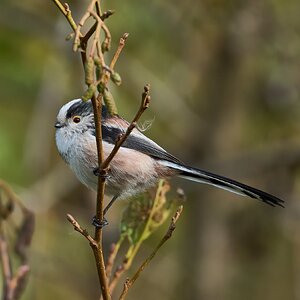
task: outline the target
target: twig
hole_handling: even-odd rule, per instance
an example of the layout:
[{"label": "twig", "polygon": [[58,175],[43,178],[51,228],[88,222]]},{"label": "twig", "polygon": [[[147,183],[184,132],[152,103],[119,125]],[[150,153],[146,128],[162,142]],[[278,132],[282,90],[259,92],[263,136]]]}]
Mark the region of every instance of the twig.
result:
[{"label": "twig", "polygon": [[8,247],[6,239],[4,233],[2,224],[0,224],[0,253],[2,269],[3,279],[4,284],[3,287],[3,300],[15,300],[19,298],[25,286],[26,280],[30,269],[27,264],[22,264],[20,267],[19,266],[14,276],[12,270],[11,263],[8,251]]},{"label": "twig", "polygon": [[118,266],[114,273],[112,278],[111,279],[109,286],[110,293],[112,294],[117,284],[119,279],[125,271],[127,271],[129,267],[128,266],[128,265],[125,260],[124,263]]},{"label": "twig", "polygon": [[103,256],[102,246],[102,242],[100,243],[96,240],[92,238],[89,234],[86,229],[82,229],[82,228],[72,215],[68,214],[67,217],[68,221],[73,225],[75,231],[79,232],[82,235],[88,240],[93,251],[95,258],[98,273],[100,285],[101,287],[103,299],[111,299],[110,295],[108,291],[108,287],[107,280],[105,272],[105,266]]},{"label": "twig", "polygon": [[150,96],[149,94],[150,90],[150,86],[149,84],[144,87],[144,91],[142,95],[142,99],[140,107],[134,118],[128,127],[125,133],[118,138],[113,149],[109,155],[103,163],[101,167],[102,170],[106,170],[108,167],[110,163],[120,148],[137,124],[137,122],[143,113],[148,107],[150,102]]},{"label": "twig", "polygon": [[[95,32],[98,22],[96,22],[88,31],[82,38],[81,41],[81,43],[86,43],[93,34]],[[109,10],[105,12],[100,16],[101,21],[102,20],[103,21],[108,18],[114,14],[114,12],[113,10]]]},{"label": "twig", "polygon": [[[78,48],[81,44],[81,39],[82,35],[81,34],[81,30],[87,20],[90,16],[92,16],[96,19],[97,23],[96,27],[97,26],[100,26],[100,28],[102,27],[105,34],[105,38],[104,43],[108,44],[107,45],[108,50],[111,42],[111,35],[107,27],[100,16],[94,12],[94,6],[99,2],[96,0],[92,0],[87,9],[85,13],[78,24],[78,25],[75,31],[75,36],[73,46],[73,50],[74,52],[78,50]],[[84,41],[87,41],[92,34],[91,30],[92,32],[93,26],[88,33],[86,37],[84,37]],[[96,39],[100,40],[99,39],[99,32],[96,36]]]},{"label": "twig", "polygon": [[[91,236],[86,229],[83,229],[73,216],[69,214],[67,214],[67,218],[69,222],[73,225],[75,231],[79,232],[82,235],[88,240],[94,254],[98,273],[99,280],[101,288],[103,299],[111,299],[111,297],[108,291],[109,291],[105,271],[105,267],[102,248],[102,242],[100,243],[95,239],[91,237]],[[102,235],[100,235],[101,239]]]},{"label": "twig", "polygon": [[9,294],[9,285],[12,278],[12,270],[9,256],[8,251],[8,247],[6,239],[3,230],[2,222],[0,220],[0,252],[2,269],[3,283],[3,299],[10,299],[6,296]]},{"label": "twig", "polygon": [[[3,287],[3,300],[16,300],[20,298],[25,286],[28,273],[30,269],[27,263],[27,256],[24,248],[30,244],[30,243],[34,228],[34,216],[23,204],[19,198],[4,181],[0,180],[0,190],[4,192],[8,200],[8,204],[4,205],[0,199],[0,257],[2,269]],[[13,272],[11,259],[9,253],[8,241],[7,241],[4,229],[4,222],[13,211],[13,204],[17,204],[20,208],[23,214],[23,221],[21,226],[18,230],[18,235],[15,244],[15,252],[20,258],[21,265],[17,269],[14,275]]]},{"label": "twig", "polygon": [[113,243],[111,246],[110,252],[107,260],[106,269],[107,278],[110,278],[111,276],[113,265],[114,267],[115,260],[121,245],[123,242],[124,238],[122,235],[117,243]]},{"label": "twig", "polygon": [[140,275],[143,270],[144,270],[154,257],[158,251],[164,244],[164,243],[170,239],[176,227],[176,223],[178,220],[183,210],[183,205],[179,206],[175,214],[172,219],[168,229],[166,233],[155,249],[149,256],[141,265],[133,276],[129,279],[129,278],[125,281],[124,285],[123,290],[119,299],[120,300],[124,300],[129,290],[135,282]]},{"label": "twig", "polygon": [[117,49],[116,53],[115,53],[110,65],[110,69],[113,70],[116,63],[123,48],[124,48],[127,37],[128,39],[129,33],[124,33],[122,37],[120,38],[119,45]]},{"label": "twig", "polygon": [[67,214],[67,220],[71,223],[74,228],[74,230],[78,232],[84,236],[91,244],[96,244],[97,247],[97,244],[94,239],[90,236],[87,230],[82,228],[75,218],[70,214]]},{"label": "twig", "polygon": [[[102,138],[101,121],[102,117],[101,113],[102,109],[102,102],[100,98],[96,98],[93,94],[92,101],[95,119],[95,123],[96,139],[97,146],[98,166],[99,170],[102,163],[104,159],[104,155],[102,145]],[[105,174],[101,173],[98,177],[97,201],[96,208],[96,217],[99,221],[103,219],[103,204],[104,200],[105,178]],[[98,244],[102,244],[102,230],[100,227],[96,227],[95,232],[95,239]]]},{"label": "twig", "polygon": [[90,12],[92,16],[94,16],[97,22],[96,23],[96,28],[94,37],[90,52],[90,56],[93,57],[94,57],[95,52],[97,44],[98,42],[99,44],[99,38],[100,32],[103,22],[94,12]]},{"label": "twig", "polygon": [[15,300],[20,298],[21,294],[23,291],[26,284],[30,269],[28,265],[24,264],[17,269],[15,276],[12,279],[10,283],[10,288],[12,292],[11,296],[12,297],[8,299],[13,299]]},{"label": "twig", "polygon": [[83,16],[78,24],[78,25],[75,30],[75,34],[73,46],[73,50],[75,53],[78,49],[78,48],[80,45],[81,29],[88,18],[89,18],[90,14],[89,9],[93,9],[91,7],[91,5],[94,5],[94,2],[97,0],[94,0],[89,6],[88,10],[86,12]]},{"label": "twig", "polygon": [[59,0],[52,0],[62,13],[65,16],[69,23],[71,27],[75,32],[77,27],[77,26],[71,14],[71,10],[70,10],[68,5],[66,2],[63,6]]},{"label": "twig", "polygon": [[95,5],[97,14],[99,15],[97,16],[101,16],[102,14],[102,12],[100,4],[100,0],[97,0]]}]

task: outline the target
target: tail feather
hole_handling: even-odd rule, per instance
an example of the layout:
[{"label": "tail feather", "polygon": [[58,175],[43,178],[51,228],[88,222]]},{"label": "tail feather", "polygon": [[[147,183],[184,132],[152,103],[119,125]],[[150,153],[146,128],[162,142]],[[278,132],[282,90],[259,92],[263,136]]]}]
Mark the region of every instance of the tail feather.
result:
[{"label": "tail feather", "polygon": [[266,203],[272,206],[279,206],[284,207],[283,205],[284,201],[272,195],[234,180],[218,175],[199,169],[189,167],[166,161],[167,162],[162,163],[175,170],[179,171],[179,176],[190,180],[211,185],[243,196],[247,196],[261,201]]}]

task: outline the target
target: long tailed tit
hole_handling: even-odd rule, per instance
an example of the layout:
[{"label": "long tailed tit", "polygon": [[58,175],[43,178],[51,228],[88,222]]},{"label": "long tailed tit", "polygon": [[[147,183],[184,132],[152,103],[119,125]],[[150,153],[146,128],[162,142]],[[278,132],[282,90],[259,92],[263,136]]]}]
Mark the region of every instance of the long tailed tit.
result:
[{"label": "long tailed tit", "polygon": [[[116,199],[127,198],[138,193],[142,192],[155,185],[160,178],[166,178],[178,175],[177,176],[190,180],[215,186],[243,196],[247,196],[261,201],[273,206],[283,206],[283,200],[257,189],[231,179],[192,167],[186,165],[178,159],[164,150],[164,149],[141,133],[138,129],[134,129],[117,153],[110,165],[110,172],[106,182],[107,186],[106,191],[114,196],[112,202]],[[95,172],[98,166],[93,109],[91,101],[84,102],[80,99],[75,99],[62,106],[57,116],[56,129],[56,142],[59,153],[81,182],[91,189],[96,190],[98,181]],[[107,157],[113,148],[116,140],[120,135],[125,132],[129,124],[127,121],[117,116],[110,116],[103,106],[102,115],[102,130],[104,157]]]}]

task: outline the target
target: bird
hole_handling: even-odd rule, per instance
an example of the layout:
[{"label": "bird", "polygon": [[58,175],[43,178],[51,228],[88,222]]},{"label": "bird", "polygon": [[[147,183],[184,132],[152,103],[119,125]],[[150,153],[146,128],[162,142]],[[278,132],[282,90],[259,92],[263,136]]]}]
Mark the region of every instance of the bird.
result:
[{"label": "bird", "polygon": [[[114,196],[104,211],[104,215],[117,199],[126,199],[143,192],[156,185],[160,178],[170,178],[176,176],[193,181],[210,185],[244,196],[252,198],[273,206],[284,207],[284,201],[268,193],[226,177],[187,165],[146,136],[135,127],[120,148],[110,164],[109,173],[106,179],[106,193]],[[93,190],[97,190],[98,178],[98,161],[93,106],[91,100],[74,99],[62,106],[58,112],[55,125],[56,131],[55,136],[57,148],[60,155],[75,174],[81,183]],[[130,123],[118,115],[110,115],[104,105],[102,105],[101,124],[104,159],[110,154],[117,140],[127,129]],[[108,221],[94,220],[93,225],[103,227]]]}]

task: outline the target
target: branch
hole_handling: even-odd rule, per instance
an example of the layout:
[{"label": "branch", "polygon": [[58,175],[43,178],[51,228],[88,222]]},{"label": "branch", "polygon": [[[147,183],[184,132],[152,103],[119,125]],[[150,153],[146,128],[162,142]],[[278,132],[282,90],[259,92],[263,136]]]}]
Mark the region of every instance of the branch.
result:
[{"label": "branch", "polygon": [[97,246],[97,244],[94,239],[90,236],[87,230],[82,228],[75,218],[70,214],[67,214],[67,220],[71,223],[74,228],[74,230],[78,232],[84,236],[89,242],[95,246]]},{"label": "branch", "polygon": [[114,265],[116,257],[121,246],[124,240],[124,238],[122,235],[117,243],[113,243],[111,246],[110,252],[107,260],[106,269],[107,278],[109,278],[111,277],[112,269]]},{"label": "branch", "polygon": [[122,37],[120,38],[119,45],[117,49],[116,53],[115,53],[110,65],[110,69],[113,70],[116,63],[118,59],[121,52],[125,45],[125,43],[129,35],[129,33],[124,33]]},{"label": "branch", "polygon": [[[81,43],[86,43],[93,34],[95,32],[98,22],[96,22],[88,31],[82,38],[81,41]],[[104,11],[103,15],[100,16],[100,19],[103,21],[108,18],[114,14],[114,12],[113,10],[109,10],[105,12]]]},{"label": "branch", "polygon": [[114,157],[117,153],[119,149],[136,126],[139,119],[145,110],[149,107],[150,100],[150,96],[149,94],[150,90],[150,86],[149,84],[144,87],[144,91],[142,95],[142,99],[140,107],[134,118],[128,127],[125,133],[118,138],[113,149],[109,155],[103,163],[101,167],[101,168],[104,172],[108,167],[110,163]]},{"label": "branch", "polygon": [[159,250],[164,244],[167,241],[171,238],[173,233],[176,228],[176,223],[178,220],[183,210],[183,205],[179,206],[175,214],[172,219],[168,229],[166,233],[155,249],[149,256],[142,264],[138,269],[134,275],[130,279],[128,278],[124,284],[124,287],[121,295],[119,299],[120,300],[124,300],[129,290],[143,271],[155,256],[156,254]]},{"label": "branch", "polygon": [[[100,14],[101,12],[99,0],[92,0],[77,26],[72,26],[72,23],[70,19],[70,12],[68,13],[65,7],[64,8],[58,0],[53,0],[60,10],[67,18],[72,28],[75,32],[73,47],[74,52],[80,47],[81,49],[81,57],[84,68],[87,61],[87,56],[86,52],[89,39],[94,34],[93,44],[88,56],[94,60],[95,56],[95,52],[96,48],[101,60],[101,64],[104,65],[104,61],[100,46],[100,31],[102,27],[105,34],[105,39],[106,43],[110,44],[110,34],[108,29],[101,18]],[[94,239],[88,234],[86,230],[83,230],[77,221],[70,215],[68,215],[68,220],[73,225],[74,229],[83,235],[89,242],[94,254],[98,275],[99,283],[104,300],[112,299],[109,294],[102,248],[102,228],[95,228],[95,237]],[[93,82],[87,82],[88,84],[88,89],[93,92],[90,97],[93,105],[96,136],[97,146],[98,162],[99,166],[101,165],[103,160],[102,139],[101,123],[102,99],[101,97],[96,97],[95,90],[91,89]],[[101,221],[103,217],[103,202],[104,196],[105,178],[98,177],[98,183],[97,199],[96,212],[96,217]],[[91,16],[96,20],[96,24],[92,26],[85,36],[82,35],[81,30],[87,20]],[[103,20],[113,13],[109,12],[103,15]],[[88,75],[85,68],[86,80]],[[94,11],[96,6],[97,14]],[[92,81],[93,81],[94,76],[92,76]]]},{"label": "branch", "polygon": [[[73,216],[69,214],[67,214],[67,218],[69,222],[73,225],[75,231],[79,232],[80,234],[88,240],[94,254],[98,273],[98,276],[102,293],[103,299],[107,299],[110,300],[111,298],[108,287],[106,274],[105,271],[105,265],[103,257],[102,245],[102,241],[100,243],[95,239],[91,237],[91,236],[86,229],[83,229]],[[100,240],[102,240],[102,234],[101,236],[100,234]]]},{"label": "branch", "polygon": [[54,3],[59,9],[66,18],[68,22],[73,30],[74,31],[76,31],[77,27],[77,26],[71,14],[71,11],[68,4],[66,2],[63,6],[59,0],[52,0]]},{"label": "branch", "polygon": [[9,284],[12,278],[12,271],[10,259],[8,252],[8,247],[6,239],[3,230],[2,221],[0,224],[0,252],[2,269],[3,281],[3,295],[4,299],[8,299],[8,297],[4,296],[9,294]]},{"label": "branch", "polygon": [[[0,257],[2,269],[3,287],[3,300],[16,300],[20,298],[26,284],[26,280],[30,269],[27,263],[26,247],[30,244],[34,229],[34,216],[23,204],[17,195],[13,191],[4,181],[0,180],[0,189],[7,199],[7,203],[4,204],[0,196]],[[4,224],[13,211],[14,205],[15,204],[19,206],[23,215],[23,219],[20,227],[17,228],[17,237],[15,240],[15,253],[19,256],[21,264],[13,275],[12,262],[9,253],[9,247],[4,228]]]}]

